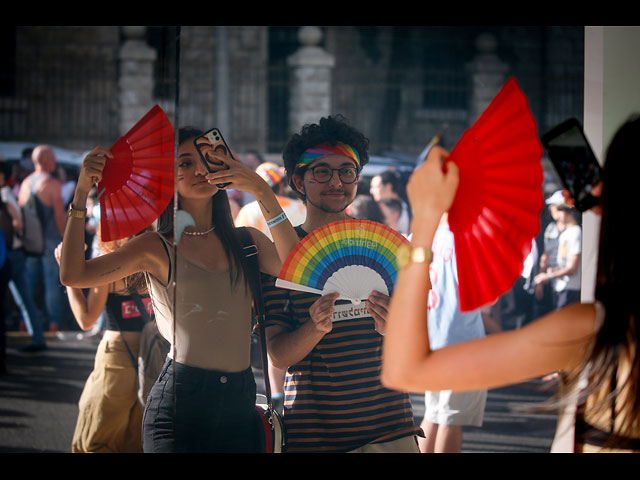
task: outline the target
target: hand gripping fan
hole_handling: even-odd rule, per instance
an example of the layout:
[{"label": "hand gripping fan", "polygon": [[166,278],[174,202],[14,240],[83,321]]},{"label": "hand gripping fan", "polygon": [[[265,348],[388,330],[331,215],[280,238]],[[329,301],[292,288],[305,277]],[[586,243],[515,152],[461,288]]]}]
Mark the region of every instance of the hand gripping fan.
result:
[{"label": "hand gripping fan", "polygon": [[398,270],[396,259],[398,248],[408,242],[404,236],[385,225],[367,220],[350,219],[331,223],[313,231],[297,244],[286,259],[276,282],[275,286],[323,295],[335,292],[340,294],[339,299],[350,300],[355,306],[367,299],[374,289],[389,296],[393,290]]},{"label": "hand gripping fan", "polygon": [[471,128],[464,133],[451,152],[449,159],[458,165],[460,174],[459,186],[447,220],[454,235],[458,272],[460,311],[469,311],[493,302],[501,295],[510,289],[522,271],[524,260],[531,250],[532,238],[536,236],[540,227],[539,215],[543,205],[543,171],[541,163],[542,149],[537,133],[537,127],[526,98],[514,78],[510,78]]},{"label": "hand gripping fan", "polygon": [[110,149],[114,157],[107,160],[98,189],[101,217],[101,237],[103,241],[113,241],[133,235],[148,227],[166,208],[174,194],[174,130],[168,118],[162,109],[156,105],[123,136],[118,139]]}]

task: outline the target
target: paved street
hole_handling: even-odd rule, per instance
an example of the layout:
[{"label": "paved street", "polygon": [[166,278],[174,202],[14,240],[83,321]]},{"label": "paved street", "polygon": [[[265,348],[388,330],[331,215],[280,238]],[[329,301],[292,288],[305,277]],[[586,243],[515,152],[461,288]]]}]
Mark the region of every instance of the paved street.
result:
[{"label": "paved street", "polygon": [[[96,345],[88,340],[77,341],[75,332],[69,332],[63,340],[50,338],[48,350],[38,353],[22,353],[19,348],[25,339],[9,337],[7,353],[8,374],[0,377],[0,453],[69,452],[77,413],[77,403],[85,381],[92,368]],[[464,435],[463,452],[484,453],[544,453],[549,451],[555,427],[555,415],[513,412],[511,406],[540,402],[552,394],[543,390],[545,382],[537,380],[510,387],[490,391],[488,400],[483,428],[467,428]],[[419,395],[412,396],[416,421],[420,422],[424,411],[423,398]],[[261,372],[256,371],[256,380],[260,391],[262,383]]]}]

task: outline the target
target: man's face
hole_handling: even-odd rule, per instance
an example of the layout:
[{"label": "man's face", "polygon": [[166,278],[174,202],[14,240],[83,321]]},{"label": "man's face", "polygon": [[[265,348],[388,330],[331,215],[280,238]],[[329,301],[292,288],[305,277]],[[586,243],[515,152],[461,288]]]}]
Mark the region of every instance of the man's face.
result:
[{"label": "man's face", "polygon": [[[313,161],[309,166],[302,177],[298,176],[294,176],[294,181],[299,191],[306,195],[307,206],[311,206],[328,213],[338,213],[344,211],[346,207],[352,203],[357,192],[357,180],[352,183],[344,183],[341,179],[338,170],[343,167],[355,167],[354,162],[350,158],[343,155],[336,154],[321,157]],[[319,166],[327,167],[334,170],[331,178],[328,182],[322,183],[318,182],[314,177],[312,169]]]}]

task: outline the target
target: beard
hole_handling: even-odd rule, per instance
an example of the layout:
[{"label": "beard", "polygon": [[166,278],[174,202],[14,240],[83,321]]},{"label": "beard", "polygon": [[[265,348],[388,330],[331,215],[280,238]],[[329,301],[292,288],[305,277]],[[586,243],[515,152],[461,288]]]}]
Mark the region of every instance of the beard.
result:
[{"label": "beard", "polygon": [[344,212],[347,207],[352,203],[354,199],[354,195],[350,198],[347,193],[345,196],[344,201],[340,203],[324,201],[323,197],[320,195],[315,199],[311,199],[307,194],[306,201],[310,204],[322,211],[328,213],[339,213]]}]

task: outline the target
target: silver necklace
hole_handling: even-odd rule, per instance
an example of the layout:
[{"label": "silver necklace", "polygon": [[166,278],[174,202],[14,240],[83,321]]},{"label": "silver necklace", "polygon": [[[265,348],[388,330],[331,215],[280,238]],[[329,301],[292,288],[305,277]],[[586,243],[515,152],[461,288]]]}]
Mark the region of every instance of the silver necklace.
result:
[{"label": "silver necklace", "polygon": [[199,232],[191,232],[184,230],[183,233],[190,236],[204,236],[211,232],[215,229],[215,225],[212,226],[212,227],[205,231]]}]

